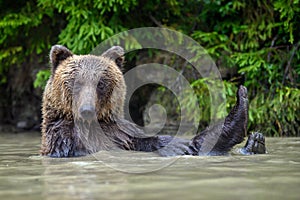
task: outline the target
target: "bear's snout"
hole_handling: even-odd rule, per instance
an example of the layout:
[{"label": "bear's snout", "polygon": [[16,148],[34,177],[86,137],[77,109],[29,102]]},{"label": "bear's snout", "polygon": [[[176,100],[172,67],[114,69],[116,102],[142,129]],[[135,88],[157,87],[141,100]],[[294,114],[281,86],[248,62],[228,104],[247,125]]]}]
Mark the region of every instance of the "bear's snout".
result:
[{"label": "bear's snout", "polygon": [[96,116],[95,107],[91,105],[84,105],[79,108],[80,117],[85,120],[89,121],[94,120],[92,119]]}]

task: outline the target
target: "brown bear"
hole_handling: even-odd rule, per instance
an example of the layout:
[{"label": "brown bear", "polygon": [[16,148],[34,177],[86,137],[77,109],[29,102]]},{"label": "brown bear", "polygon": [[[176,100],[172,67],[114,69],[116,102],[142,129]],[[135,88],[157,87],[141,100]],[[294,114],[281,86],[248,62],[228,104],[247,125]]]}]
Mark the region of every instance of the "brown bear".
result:
[{"label": "brown bear", "polygon": [[[123,108],[126,91],[126,87],[123,75],[120,69],[124,61],[124,51],[120,46],[115,46],[109,49],[100,56],[88,55],[75,55],[65,47],[58,45],[54,45],[50,52],[51,71],[52,73],[48,81],[43,95],[42,112],[42,137],[41,154],[53,157],[65,157],[82,156],[102,150],[107,150],[118,149],[151,152],[155,151],[162,156],[185,155],[221,155],[225,154],[235,145],[242,142],[246,134],[246,130],[248,117],[248,105],[247,88],[240,86],[237,93],[237,100],[236,104],[226,118],[224,123],[219,123],[203,131],[190,140],[164,135],[160,135],[148,137],[138,127],[123,118]],[[244,154],[265,153],[264,137],[259,133],[255,133],[249,137],[247,144],[240,152]]]}]

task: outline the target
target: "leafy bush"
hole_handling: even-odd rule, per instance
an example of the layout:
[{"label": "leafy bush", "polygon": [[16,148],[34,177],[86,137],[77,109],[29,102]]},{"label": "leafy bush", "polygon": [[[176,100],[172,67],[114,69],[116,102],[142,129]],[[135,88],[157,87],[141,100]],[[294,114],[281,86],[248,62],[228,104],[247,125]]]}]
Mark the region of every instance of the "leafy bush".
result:
[{"label": "leafy bush", "polygon": [[[249,130],[259,130],[270,136],[280,136],[285,135],[294,136],[298,135],[300,114],[299,98],[300,70],[300,39],[300,5],[299,0],[273,0],[269,1],[219,0],[209,1],[165,0],[140,1],[134,0],[105,0],[101,1],[89,0],[72,0],[60,1],[56,0],[18,1],[18,6],[8,1],[0,0],[0,47],[0,90],[10,98],[2,101],[11,101],[15,96],[8,95],[8,91],[15,95],[23,96],[17,92],[11,92],[13,88],[10,76],[17,70],[32,70],[37,73],[34,87],[43,87],[49,75],[48,66],[48,53],[51,46],[57,43],[68,46],[74,53],[81,54],[88,53],[100,42],[119,32],[133,28],[149,26],[157,26],[166,27],[180,31],[192,37],[203,46],[216,62],[224,78],[224,84],[228,102],[224,106],[229,109],[234,103],[236,89],[239,84],[244,84],[249,89],[250,105]],[[207,87],[202,80],[191,80],[201,108],[204,114],[200,121],[203,125],[208,123],[210,113],[206,103],[209,103]]]},{"label": "leafy bush", "polygon": [[[235,68],[238,73],[228,81],[233,81],[240,77],[244,80],[243,83],[249,89],[250,103],[250,112],[249,123],[250,129],[262,131],[268,135],[280,136],[285,135],[294,136],[299,135],[298,131],[300,127],[299,122],[300,115],[299,108],[299,100],[300,90],[298,89],[300,82],[300,65],[299,61],[300,55],[299,47],[300,43],[299,39],[300,34],[297,28],[300,24],[300,12],[299,1],[290,1],[279,0],[271,2],[259,1],[254,1],[246,3],[245,1],[217,1],[208,4],[213,4],[215,8],[220,11],[216,14],[220,17],[219,23],[212,20],[210,28],[204,31],[203,29],[194,31],[192,35],[199,43],[206,47],[207,51],[215,58],[219,68]],[[230,95],[227,89],[227,95],[232,96]],[[229,84],[225,84],[228,89]]]}]

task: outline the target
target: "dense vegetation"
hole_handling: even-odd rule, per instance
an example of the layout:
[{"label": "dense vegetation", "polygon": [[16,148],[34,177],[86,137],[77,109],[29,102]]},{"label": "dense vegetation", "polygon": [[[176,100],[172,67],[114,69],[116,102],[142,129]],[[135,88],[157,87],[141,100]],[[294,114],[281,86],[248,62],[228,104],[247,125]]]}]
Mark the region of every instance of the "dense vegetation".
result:
[{"label": "dense vegetation", "polygon": [[[58,43],[65,45],[76,53],[88,53],[99,43],[116,33],[126,30],[139,27],[156,26],[167,27],[185,33],[193,38],[206,48],[215,61],[220,70],[226,71],[224,78],[228,101],[227,107],[232,104],[238,84],[243,83],[249,90],[250,101],[249,126],[250,130],[260,130],[267,135],[280,136],[299,136],[300,124],[300,34],[300,5],[299,0],[260,0],[256,1],[234,0],[230,1],[220,0],[209,1],[205,0],[192,1],[184,0],[154,0],[150,1],[142,0],[67,0],[63,1],[55,0],[20,1],[16,2],[0,0],[0,62],[1,118],[0,123],[17,123],[20,112],[24,112],[20,107],[27,97],[27,101],[32,103],[31,96],[36,96],[35,103],[40,101],[41,88],[49,75],[47,67],[48,58],[47,54],[52,44]],[[206,102],[207,92],[200,78],[192,83],[201,102]],[[207,117],[203,116],[203,122]]]}]

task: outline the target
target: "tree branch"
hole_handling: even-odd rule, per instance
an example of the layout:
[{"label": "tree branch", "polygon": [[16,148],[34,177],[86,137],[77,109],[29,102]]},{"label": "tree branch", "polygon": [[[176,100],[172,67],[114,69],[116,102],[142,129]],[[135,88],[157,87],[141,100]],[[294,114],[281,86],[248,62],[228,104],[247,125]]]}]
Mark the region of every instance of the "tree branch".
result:
[{"label": "tree branch", "polygon": [[158,27],[162,27],[162,24],[157,20],[153,17],[151,13],[149,13],[149,17],[152,21],[153,23],[154,21],[154,25],[155,23]]},{"label": "tree branch", "polygon": [[300,43],[300,40],[294,47],[292,51],[292,53],[288,61],[287,65],[285,69],[283,78],[282,83],[283,85],[285,81],[285,80],[289,70],[290,70],[291,66],[291,63],[295,54],[295,53],[299,47]]}]

